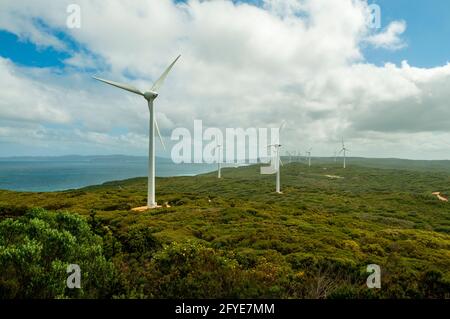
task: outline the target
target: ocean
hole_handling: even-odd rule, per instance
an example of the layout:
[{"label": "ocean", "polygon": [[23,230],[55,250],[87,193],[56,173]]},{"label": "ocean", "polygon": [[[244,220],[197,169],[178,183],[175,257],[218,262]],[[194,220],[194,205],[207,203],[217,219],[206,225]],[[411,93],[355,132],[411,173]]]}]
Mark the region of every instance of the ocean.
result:
[{"label": "ocean", "polygon": [[[122,156],[74,156],[52,157],[30,157],[0,158],[0,189],[20,191],[45,192],[81,188],[87,186],[101,184],[108,181],[147,176],[147,157]],[[160,177],[179,176],[191,176],[216,170],[216,164],[174,164],[170,159],[162,158],[156,158],[156,175]]]}]

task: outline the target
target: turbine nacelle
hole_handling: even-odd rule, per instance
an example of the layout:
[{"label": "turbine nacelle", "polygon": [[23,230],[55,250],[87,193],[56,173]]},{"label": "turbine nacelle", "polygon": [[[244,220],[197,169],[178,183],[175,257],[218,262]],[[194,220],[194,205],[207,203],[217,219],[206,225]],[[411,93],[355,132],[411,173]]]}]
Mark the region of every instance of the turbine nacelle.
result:
[{"label": "turbine nacelle", "polygon": [[157,93],[152,91],[148,91],[143,94],[144,98],[148,101],[156,99],[157,96],[158,98],[158,94]]}]

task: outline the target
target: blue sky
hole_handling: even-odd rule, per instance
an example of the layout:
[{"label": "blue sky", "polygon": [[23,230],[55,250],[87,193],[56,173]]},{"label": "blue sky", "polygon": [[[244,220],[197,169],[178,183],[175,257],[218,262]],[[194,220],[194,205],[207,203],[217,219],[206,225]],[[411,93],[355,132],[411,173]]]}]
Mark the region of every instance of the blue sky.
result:
[{"label": "blue sky", "polygon": [[450,1],[440,0],[370,0],[381,7],[381,29],[368,31],[360,18],[362,13],[352,0],[253,0],[242,6],[243,1],[182,1],[140,0],[132,4],[79,0],[82,11],[82,29],[70,30],[65,26],[67,0],[60,1],[40,0],[23,4],[7,0],[0,11],[0,80],[6,83],[0,91],[0,156],[86,154],[146,154],[147,114],[139,98],[104,86],[92,80],[93,74],[146,88],[174,56],[183,56],[170,75],[158,99],[157,115],[169,151],[157,147],[158,156],[170,156],[170,133],[177,127],[191,127],[194,119],[202,119],[208,127],[273,127],[287,119],[287,145],[291,150],[314,147],[317,155],[328,156],[339,142],[341,136],[345,136],[356,155],[415,158],[449,158],[450,112],[446,104],[450,97],[450,40]]},{"label": "blue sky", "polygon": [[70,56],[68,53],[63,52],[59,52],[52,48],[44,48],[40,49],[34,44],[26,40],[20,40],[19,37],[14,34],[7,31],[0,31],[0,55],[9,59],[20,65],[38,67],[63,67],[64,65],[62,61]]},{"label": "blue sky", "polygon": [[380,49],[369,49],[364,51],[367,61],[372,63],[381,64],[388,62],[399,63],[403,60],[407,60],[412,65],[420,67],[430,67],[443,65],[450,61],[450,43],[449,39],[450,31],[450,1],[444,0],[378,0],[373,2],[379,5],[382,9],[382,26],[386,26],[391,22],[395,20],[404,20],[407,24],[407,28],[403,36],[407,45],[404,49],[396,51],[388,51]]}]

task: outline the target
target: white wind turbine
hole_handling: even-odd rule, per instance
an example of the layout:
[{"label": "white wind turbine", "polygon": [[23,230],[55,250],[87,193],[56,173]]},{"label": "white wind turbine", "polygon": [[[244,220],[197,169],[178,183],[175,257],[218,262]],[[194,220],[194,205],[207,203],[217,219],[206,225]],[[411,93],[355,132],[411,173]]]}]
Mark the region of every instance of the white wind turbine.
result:
[{"label": "white wind turbine", "polygon": [[282,145],[280,144],[271,144],[273,145],[268,145],[269,148],[273,147],[275,150],[275,162],[274,164],[276,172],[276,191],[277,193],[281,193],[280,188],[280,165],[283,166],[280,155],[280,149]]},{"label": "white wind turbine", "polygon": [[221,168],[222,154],[221,156],[222,145],[218,144],[219,145],[216,145],[214,149],[217,153],[217,157],[218,173],[218,177],[220,180],[221,176]]},{"label": "white wind turbine", "polygon": [[345,146],[343,136],[342,138],[342,148],[340,152],[338,153],[343,153],[343,167],[345,170],[346,166],[346,152],[349,152],[349,148],[348,150]]},{"label": "white wind turbine", "polygon": [[301,162],[302,161],[301,156],[301,151],[297,151],[297,162]]},{"label": "white wind turbine", "polygon": [[148,174],[147,206],[142,208],[158,208],[155,196],[155,147],[154,140],[155,126],[162,144],[165,148],[155,117],[153,102],[158,96],[157,92],[162,85],[168,74],[176,62],[180,58],[180,54],[167,68],[162,74],[154,83],[150,90],[143,92],[132,86],[99,78],[93,75],[93,78],[100,81],[136,94],[143,96],[147,101],[150,115],[149,122],[149,151]]},{"label": "white wind turbine", "polygon": [[288,161],[289,164],[292,163],[292,153],[288,151],[286,151],[289,157],[289,163]]},{"label": "white wind turbine", "polygon": [[[260,173],[263,174],[275,174],[276,172],[276,193],[277,193],[281,194],[280,185],[280,165],[283,166],[283,164],[280,157],[280,149],[282,145],[278,143],[277,143],[266,146],[271,150],[273,146],[275,150],[275,156],[271,158],[273,159],[271,161],[271,165],[266,167],[261,167],[261,169]],[[281,131],[285,124],[284,120],[283,122],[280,126],[279,131],[279,136],[281,135]]]},{"label": "white wind turbine", "polygon": [[310,168],[311,164],[311,152],[312,148],[311,148],[307,151],[306,152],[306,153],[308,157],[308,165]]}]

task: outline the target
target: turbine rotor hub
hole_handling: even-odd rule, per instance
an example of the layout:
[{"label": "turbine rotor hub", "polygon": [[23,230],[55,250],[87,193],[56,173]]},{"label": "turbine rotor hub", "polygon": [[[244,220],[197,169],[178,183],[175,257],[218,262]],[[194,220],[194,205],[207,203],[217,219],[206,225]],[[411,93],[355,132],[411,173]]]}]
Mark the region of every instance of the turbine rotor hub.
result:
[{"label": "turbine rotor hub", "polygon": [[151,100],[155,99],[158,95],[157,93],[152,91],[147,91],[149,92],[145,92],[144,95],[145,99],[147,100]]}]

